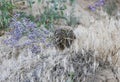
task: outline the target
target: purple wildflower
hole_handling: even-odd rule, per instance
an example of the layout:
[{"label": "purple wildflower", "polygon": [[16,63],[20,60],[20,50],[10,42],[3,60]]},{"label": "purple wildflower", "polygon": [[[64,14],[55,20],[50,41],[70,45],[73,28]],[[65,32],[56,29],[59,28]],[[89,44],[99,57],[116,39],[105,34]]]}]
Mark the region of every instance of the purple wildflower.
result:
[{"label": "purple wildflower", "polygon": [[13,18],[17,18],[21,16],[20,15],[19,13],[15,13],[13,17]]},{"label": "purple wildflower", "polygon": [[16,40],[18,40],[22,37],[22,33],[19,28],[15,28],[12,34]]},{"label": "purple wildflower", "polygon": [[96,1],[92,6],[91,4],[88,8],[93,11],[95,11],[97,7],[103,6],[105,4],[105,0],[100,0]]},{"label": "purple wildflower", "polygon": [[33,54],[34,52],[36,54],[41,52],[41,50],[40,46],[33,45],[31,50]]},{"label": "purple wildflower", "polygon": [[89,6],[89,9],[93,11],[95,11],[97,9],[93,6]]},{"label": "purple wildflower", "polygon": [[28,36],[29,39],[34,40],[36,37],[37,36],[33,33],[30,33]]},{"label": "purple wildflower", "polygon": [[[32,53],[37,53],[41,52],[41,47],[36,44],[43,43],[47,48],[51,43],[48,42],[48,37],[50,33],[48,30],[44,29],[38,29],[36,24],[28,19],[24,17],[25,18],[20,18],[20,14],[16,14],[18,15],[14,15],[10,23],[10,28],[12,29],[10,33],[9,33],[11,36],[9,39],[5,40],[5,44],[10,45],[13,47],[18,46],[29,46],[33,45],[31,49]],[[27,36],[28,40],[26,41],[22,44],[18,44],[20,39],[24,36]]]},{"label": "purple wildflower", "polygon": [[18,41],[14,38],[12,36],[11,38],[4,41],[4,43],[8,45],[15,46],[15,43],[16,45]]},{"label": "purple wildflower", "polygon": [[32,41],[26,41],[23,46],[26,46],[32,44]]}]

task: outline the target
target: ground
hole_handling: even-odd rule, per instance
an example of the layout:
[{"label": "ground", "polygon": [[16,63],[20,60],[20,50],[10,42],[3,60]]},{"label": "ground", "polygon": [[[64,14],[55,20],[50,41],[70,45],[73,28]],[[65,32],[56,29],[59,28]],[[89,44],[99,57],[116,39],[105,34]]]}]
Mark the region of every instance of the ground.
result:
[{"label": "ground", "polygon": [[[81,82],[79,78],[76,79],[78,80],[71,80],[71,78],[68,74],[72,72],[74,72],[78,71],[78,73],[81,69],[79,70],[75,70],[73,62],[73,61],[69,59],[76,58],[76,53],[85,54],[90,50],[94,52],[91,54],[95,57],[95,62],[93,64],[97,70],[96,74],[87,78],[83,77],[82,82],[119,82],[120,80],[120,55],[120,15],[118,11],[117,20],[115,16],[111,17],[104,11],[103,12],[102,7],[97,10],[93,12],[88,9],[88,4],[93,4],[92,0],[77,0],[75,7],[74,13],[79,19],[79,24],[74,27],[72,27],[75,35],[76,35],[76,38],[74,42],[71,47],[72,48],[67,48],[63,51],[59,50],[54,47],[46,49],[43,48],[41,53],[39,54],[32,54],[32,53],[29,48],[24,47],[22,48],[17,48],[19,49],[9,47],[3,43],[3,40],[9,36],[5,35],[4,35],[0,37],[0,82],[67,82]],[[35,15],[39,14],[38,13],[37,7],[41,5],[36,5],[37,3],[33,6],[33,14]],[[68,8],[65,12],[69,14],[71,7],[68,3]],[[64,25],[59,25],[62,27],[67,26],[63,24]],[[99,69],[100,64],[104,64]],[[25,41],[24,37],[21,41]],[[30,13],[28,8],[28,11],[26,8],[27,12]],[[75,60],[76,64],[77,66],[77,63]],[[78,77],[77,74],[76,77]]]}]

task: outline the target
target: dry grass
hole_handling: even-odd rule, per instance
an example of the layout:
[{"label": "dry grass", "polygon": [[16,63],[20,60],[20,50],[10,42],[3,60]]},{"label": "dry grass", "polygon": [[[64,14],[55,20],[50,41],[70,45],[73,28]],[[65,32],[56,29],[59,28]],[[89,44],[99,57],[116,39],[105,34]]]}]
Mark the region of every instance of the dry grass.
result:
[{"label": "dry grass", "polygon": [[[14,55],[17,53],[16,50],[4,45],[2,42],[3,39],[8,38],[5,35],[1,37],[0,38],[0,81],[3,82],[55,82],[119,82],[120,74],[120,45],[120,20],[117,20],[114,18],[109,19],[109,15],[104,14],[103,10],[98,12],[102,15],[98,16],[93,15],[87,10],[81,6],[84,3],[80,2],[78,6],[77,4],[75,8],[76,13],[74,14],[79,15],[81,15],[81,23],[78,27],[73,30],[76,37],[76,38],[71,47],[69,48],[65,48],[65,50],[61,51],[54,49],[56,48],[45,49],[43,48],[41,53],[39,54],[32,54],[29,48],[24,47],[19,49],[19,55]],[[85,1],[84,4],[86,3]]]}]

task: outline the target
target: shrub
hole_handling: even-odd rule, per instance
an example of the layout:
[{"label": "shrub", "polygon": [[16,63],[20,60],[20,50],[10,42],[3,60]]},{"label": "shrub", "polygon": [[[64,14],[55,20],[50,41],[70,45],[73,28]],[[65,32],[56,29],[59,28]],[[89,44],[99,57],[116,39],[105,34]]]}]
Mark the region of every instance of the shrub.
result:
[{"label": "shrub", "polygon": [[0,29],[4,29],[8,27],[11,16],[12,18],[13,10],[15,7],[12,3],[12,2],[4,0],[0,0]]},{"label": "shrub", "polygon": [[95,11],[97,7],[103,6],[105,4],[105,0],[97,0],[94,4],[89,6],[88,8],[93,11]]},{"label": "shrub", "polygon": [[116,14],[117,6],[116,2],[117,4],[116,0],[107,0],[106,3],[103,8],[104,8],[104,9],[107,13],[107,14],[111,16]]},{"label": "shrub", "polygon": [[[36,53],[40,51],[41,50],[39,50],[41,46],[37,45],[40,43],[41,43],[46,47],[50,46],[48,42],[47,44],[48,38],[48,37],[50,33],[48,30],[40,28],[37,28],[37,25],[33,22],[27,18],[25,17],[23,17],[22,19],[21,14],[15,14],[12,19],[10,23],[10,26],[9,26],[11,30],[9,34],[10,34],[10,38],[6,40],[5,41],[6,44],[11,46],[11,47],[26,46],[31,46],[31,49],[34,54],[34,52]],[[23,37],[27,37],[27,42],[26,40],[23,44],[19,44],[19,40]]]},{"label": "shrub", "polygon": [[102,6],[104,11],[105,11],[109,16],[116,15],[116,12],[118,8],[117,7],[117,0],[99,0],[97,1],[92,5],[89,6],[89,9],[93,11],[95,11],[97,8],[98,7]]},{"label": "shrub", "polygon": [[67,17],[67,22],[68,26],[70,26],[74,27],[79,24],[79,17],[77,17],[73,14],[75,14],[75,10],[74,10],[76,3],[75,5],[75,0],[70,0],[70,1],[72,8],[70,11],[70,13]]},{"label": "shrub", "polygon": [[43,25],[46,27],[44,28],[50,29],[54,28],[53,27],[56,23],[56,21],[58,21],[62,19],[63,20],[67,20],[65,16],[64,11],[66,8],[66,4],[65,6],[66,1],[64,0],[49,0],[47,3],[46,1],[47,5],[46,7],[45,5],[44,12],[40,15],[39,19],[40,17],[39,23],[40,21],[40,26]]}]

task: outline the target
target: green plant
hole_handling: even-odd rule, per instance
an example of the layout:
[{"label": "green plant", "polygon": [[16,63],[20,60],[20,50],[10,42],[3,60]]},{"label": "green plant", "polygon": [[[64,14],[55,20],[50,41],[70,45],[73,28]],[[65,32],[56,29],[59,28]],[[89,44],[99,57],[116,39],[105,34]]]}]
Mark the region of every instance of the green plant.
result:
[{"label": "green plant", "polygon": [[66,0],[49,0],[47,3],[46,1],[47,5],[44,10],[45,11],[41,14],[39,22],[40,27],[41,25],[45,25],[43,26],[48,29],[54,28],[53,27],[56,23],[57,22],[62,19],[63,20],[67,20],[66,16],[65,18],[64,10],[66,9],[66,5],[65,4]]},{"label": "green plant", "polygon": [[76,0],[69,0],[71,4],[72,5],[75,1]]},{"label": "green plant", "polygon": [[60,19],[66,19],[64,16],[63,11],[59,11],[51,9],[52,8],[48,9],[46,8],[44,12],[41,16],[41,20],[40,23],[44,25],[47,29],[50,28],[52,28],[55,23],[55,21],[59,20]]},{"label": "green plant", "polygon": [[67,23],[69,26],[73,26],[73,27],[78,24],[79,24],[77,17],[71,14],[70,15],[68,18],[70,19],[67,21]]},{"label": "green plant", "polygon": [[[45,28],[50,29],[54,29],[54,25],[60,24],[59,23],[59,22],[63,23],[63,21],[66,25],[66,23],[70,26],[76,26],[74,25],[78,24],[78,22],[77,18],[74,14],[74,9],[75,3],[74,5],[75,1],[76,0],[39,0],[38,1],[41,6],[43,3],[43,2],[47,4],[46,6],[44,5],[43,4],[44,8],[43,6],[44,10],[43,8],[44,11],[38,16],[34,19],[36,23],[38,26],[39,28],[42,24]],[[73,6],[72,8],[69,16],[66,16],[65,11],[67,8],[66,4],[67,2],[68,1],[69,1],[72,6]],[[29,7],[32,7],[33,1],[34,0],[28,0],[28,1],[31,6]]]},{"label": "green plant", "polygon": [[74,79],[75,73],[74,72],[70,72],[70,76],[71,82],[74,82],[73,79],[74,81],[73,77]]},{"label": "green plant", "polygon": [[106,3],[104,7],[104,9],[107,13],[107,14],[111,16],[116,14],[117,7],[116,2],[117,4],[116,0],[109,0],[107,1],[106,2]]},{"label": "green plant", "polygon": [[74,14],[75,10],[74,12],[75,4],[75,0],[70,0],[70,2],[72,6],[72,8],[70,12],[70,16],[69,14],[67,18],[67,23],[68,25],[73,27],[77,25],[78,23],[79,25],[79,21],[77,16],[76,18],[75,14],[74,16],[75,12]]},{"label": "green plant", "polygon": [[73,27],[78,24],[79,24],[78,18],[74,15],[74,5],[73,8],[71,10],[70,14],[67,18],[67,22],[68,26],[73,26]]},{"label": "green plant", "polygon": [[27,18],[33,22],[35,22],[35,17],[33,15],[29,14],[29,15],[24,12],[15,12],[20,14],[20,18]]},{"label": "green plant", "polygon": [[69,73],[68,74],[70,78],[65,82],[74,82],[75,73],[74,72],[71,72]]},{"label": "green plant", "polygon": [[28,3],[31,9],[32,6],[35,2],[32,0],[27,0]]},{"label": "green plant", "polygon": [[1,0],[0,1],[0,29],[6,29],[4,28],[8,27],[11,16],[12,18],[13,10],[15,7],[12,3],[11,1]]}]

